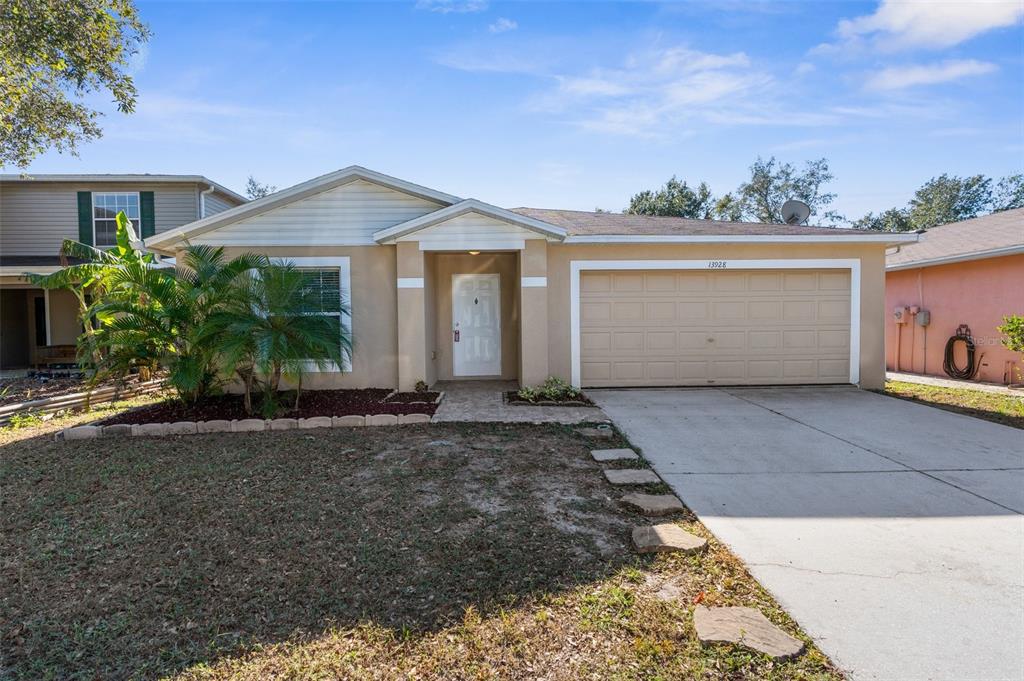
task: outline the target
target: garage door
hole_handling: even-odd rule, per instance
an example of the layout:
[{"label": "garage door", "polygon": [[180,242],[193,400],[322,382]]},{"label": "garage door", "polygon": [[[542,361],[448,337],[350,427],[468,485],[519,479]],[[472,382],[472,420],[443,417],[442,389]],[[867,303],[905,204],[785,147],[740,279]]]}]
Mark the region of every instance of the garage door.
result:
[{"label": "garage door", "polygon": [[844,383],[850,382],[850,270],[749,270],[745,271],[655,270],[581,272],[580,286],[580,379],[584,387]]}]

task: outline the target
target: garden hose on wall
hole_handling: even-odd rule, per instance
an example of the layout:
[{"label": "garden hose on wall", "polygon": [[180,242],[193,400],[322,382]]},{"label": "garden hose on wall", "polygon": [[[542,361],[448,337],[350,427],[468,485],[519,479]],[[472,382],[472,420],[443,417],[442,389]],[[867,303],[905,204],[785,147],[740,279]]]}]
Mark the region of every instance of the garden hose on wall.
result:
[{"label": "garden hose on wall", "polygon": [[[956,333],[948,339],[945,348],[943,367],[945,372],[951,377],[957,379],[967,380],[973,377],[975,373],[975,351],[976,347],[969,327],[965,324],[961,324],[957,329]],[[964,342],[966,349],[966,366],[962,369],[956,365],[954,354],[955,347],[957,342]]]}]

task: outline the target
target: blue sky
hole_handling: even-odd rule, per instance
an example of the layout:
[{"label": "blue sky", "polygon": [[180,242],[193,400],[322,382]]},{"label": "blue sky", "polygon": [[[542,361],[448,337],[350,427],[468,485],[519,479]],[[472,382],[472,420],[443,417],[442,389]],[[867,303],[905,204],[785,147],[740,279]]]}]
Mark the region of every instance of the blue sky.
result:
[{"label": "blue sky", "polygon": [[922,182],[940,173],[1001,175],[1024,171],[1024,6],[1018,1],[932,4],[861,2],[507,3],[482,0],[423,1],[406,3],[139,3],[154,36],[136,62],[139,108],[130,118],[109,109],[104,96],[93,99],[107,114],[104,138],[81,149],[80,158],[47,153],[30,167],[30,172],[116,172],[201,173],[240,191],[248,175],[282,187],[355,163],[459,195],[502,205],[621,210],[634,192],[659,185],[673,174],[692,182],[706,180],[718,194],[732,189],[747,176],[748,165],[760,154],[795,162],[826,156],[836,176],[837,208],[851,218],[904,203]]}]

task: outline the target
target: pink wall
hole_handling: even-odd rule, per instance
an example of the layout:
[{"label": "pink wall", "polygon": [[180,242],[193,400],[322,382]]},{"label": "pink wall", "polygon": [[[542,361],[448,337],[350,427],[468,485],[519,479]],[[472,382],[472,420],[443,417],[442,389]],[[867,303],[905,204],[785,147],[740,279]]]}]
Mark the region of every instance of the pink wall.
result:
[{"label": "pink wall", "polygon": [[[895,271],[886,273],[886,361],[888,370],[896,370],[897,327],[892,312],[895,307],[916,305],[931,312],[931,324],[926,328],[917,326],[913,318],[901,327],[899,369],[903,371],[944,376],[943,361],[945,344],[959,324],[968,324],[977,345],[976,357],[981,364],[979,380],[998,383],[1019,382],[1023,380],[1017,371],[1024,371],[1024,361],[1019,354],[1011,352],[1000,343],[1002,336],[996,329],[1005,314],[1024,315],[1024,254],[944,265]],[[965,359],[960,351],[956,358],[962,367]]]}]

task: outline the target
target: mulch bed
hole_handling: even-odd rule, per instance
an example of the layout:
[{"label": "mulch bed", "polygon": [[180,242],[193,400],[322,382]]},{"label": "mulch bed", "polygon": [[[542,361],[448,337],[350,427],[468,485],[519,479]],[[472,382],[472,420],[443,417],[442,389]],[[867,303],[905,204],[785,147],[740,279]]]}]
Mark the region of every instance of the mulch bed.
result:
[{"label": "mulch bed", "polygon": [[[410,393],[400,393],[385,401],[391,390],[371,388],[367,389],[321,390],[306,390],[301,393],[298,410],[290,409],[295,395],[284,394],[281,401],[282,409],[276,416],[283,418],[307,418],[319,416],[332,416],[423,413],[432,415],[437,408],[431,399],[430,404],[416,403],[403,399]],[[169,400],[123,413],[102,421],[99,425],[159,423],[181,421],[199,421],[261,418],[257,404],[255,417],[249,415],[244,411],[242,396],[233,394],[212,397],[197,405],[189,407],[176,400]],[[403,397],[398,401],[393,401],[394,397]]]},{"label": "mulch bed", "polygon": [[426,403],[433,404],[439,396],[440,392],[425,391],[427,392],[412,392],[396,393],[387,399],[387,403]]},{"label": "mulch bed", "polygon": [[509,391],[505,393],[506,403],[517,406],[551,406],[574,407],[591,407],[596,406],[590,399],[581,393],[578,397],[570,400],[565,400],[555,401],[543,399],[539,399],[535,401],[524,400],[519,397],[517,391]]}]

